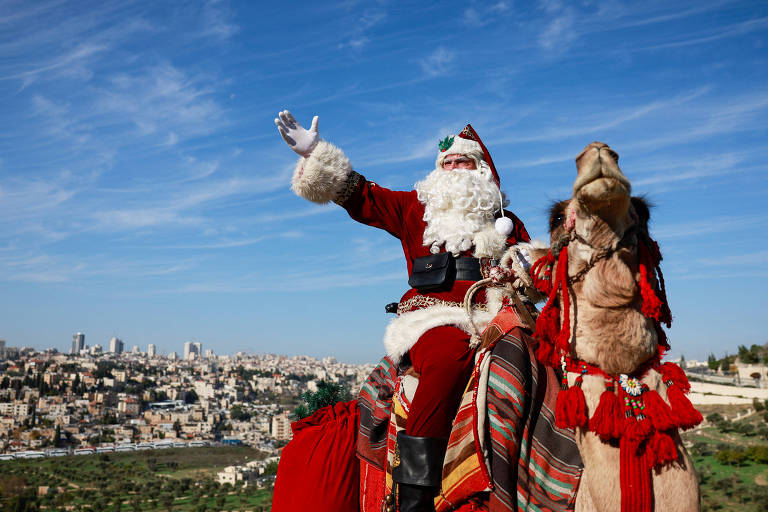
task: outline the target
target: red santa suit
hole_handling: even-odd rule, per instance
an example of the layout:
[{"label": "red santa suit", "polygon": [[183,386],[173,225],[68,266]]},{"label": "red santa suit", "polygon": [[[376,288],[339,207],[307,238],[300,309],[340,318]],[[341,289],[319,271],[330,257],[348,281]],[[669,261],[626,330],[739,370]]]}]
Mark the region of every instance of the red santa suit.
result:
[{"label": "red santa suit", "polygon": [[[398,305],[398,316],[389,323],[384,336],[384,344],[389,356],[398,361],[408,354],[415,370],[420,376],[419,385],[413,398],[406,429],[407,435],[429,437],[447,437],[461,394],[473,367],[473,351],[469,346],[470,335],[474,332],[471,322],[481,330],[494,316],[501,306],[501,292],[478,292],[473,301],[473,319],[469,319],[462,304],[465,294],[474,281],[456,280],[448,291],[422,293],[413,288],[405,292]],[[431,246],[424,244],[424,234],[428,224],[424,221],[425,205],[418,199],[416,191],[393,191],[378,185],[352,170],[351,165],[342,152],[330,143],[321,140],[308,157],[300,159],[293,177],[292,188],[300,196],[320,203],[333,201],[345,208],[351,217],[359,222],[385,230],[401,241],[409,277],[415,259],[432,254]],[[512,231],[505,236],[497,233],[492,219],[474,235],[472,249],[461,252],[460,256],[499,260],[508,246],[530,240],[521,220],[508,211],[504,215],[512,220]],[[484,162],[491,160],[481,143],[484,154]],[[462,144],[455,143],[453,152],[457,153]],[[449,146],[444,153],[452,153]],[[469,133],[476,136],[468,125]]]}]

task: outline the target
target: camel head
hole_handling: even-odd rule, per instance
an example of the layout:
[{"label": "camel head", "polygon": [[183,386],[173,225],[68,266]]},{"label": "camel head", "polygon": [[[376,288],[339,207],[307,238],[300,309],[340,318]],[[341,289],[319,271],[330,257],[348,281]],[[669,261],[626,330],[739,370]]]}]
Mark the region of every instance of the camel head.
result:
[{"label": "camel head", "polygon": [[658,352],[659,338],[658,319],[668,320],[661,310],[668,312],[656,273],[659,256],[655,243],[648,236],[649,207],[642,198],[631,196],[631,184],[618,165],[618,155],[606,143],[592,142],[576,158],[577,174],[571,199],[555,203],[550,210],[550,254],[534,266],[539,282],[550,296],[537,323],[537,337],[551,340],[552,353],[545,353],[541,356],[552,364],[563,354],[600,366],[607,373],[629,373]]}]

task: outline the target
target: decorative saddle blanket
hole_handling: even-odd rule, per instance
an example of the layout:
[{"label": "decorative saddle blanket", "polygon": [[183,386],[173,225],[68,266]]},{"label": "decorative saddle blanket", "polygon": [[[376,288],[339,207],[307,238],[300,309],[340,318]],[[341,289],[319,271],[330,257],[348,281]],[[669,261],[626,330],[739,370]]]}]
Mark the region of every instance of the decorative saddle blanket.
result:
[{"label": "decorative saddle blanket", "polygon": [[[560,429],[555,426],[554,413],[559,381],[553,369],[537,364],[533,352],[534,340],[522,329],[515,327],[508,331],[498,331],[486,348],[478,352],[476,366],[454,421],[444,464],[442,490],[435,503],[438,512],[465,508],[461,504],[470,504],[470,508],[497,511],[573,511],[576,491],[583,466],[571,429]],[[415,383],[413,377],[398,375],[398,367],[388,358],[384,358],[371,375],[359,394],[360,423],[357,446],[358,457],[386,474],[386,481],[380,484],[391,489],[391,463],[397,431],[403,428]]]}]

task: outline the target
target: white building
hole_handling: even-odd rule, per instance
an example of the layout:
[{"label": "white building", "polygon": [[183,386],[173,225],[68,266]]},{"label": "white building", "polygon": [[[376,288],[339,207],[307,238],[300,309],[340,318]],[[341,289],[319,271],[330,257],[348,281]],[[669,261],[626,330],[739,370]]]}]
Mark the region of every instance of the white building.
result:
[{"label": "white building", "polygon": [[148,345],[147,356],[150,358],[152,358],[156,356],[156,348],[155,344],[150,344]]},{"label": "white building", "polygon": [[121,354],[124,349],[124,345],[123,341],[116,337],[110,338],[109,347],[109,352],[116,354]]},{"label": "white building", "polygon": [[288,440],[292,439],[291,423],[287,413],[276,415],[272,417],[272,427],[271,429],[272,437],[278,440]]}]

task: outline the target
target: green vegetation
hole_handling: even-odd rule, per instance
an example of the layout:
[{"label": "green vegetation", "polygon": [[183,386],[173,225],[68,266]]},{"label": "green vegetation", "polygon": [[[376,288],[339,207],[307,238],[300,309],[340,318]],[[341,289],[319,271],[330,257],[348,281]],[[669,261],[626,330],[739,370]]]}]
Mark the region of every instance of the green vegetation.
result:
[{"label": "green vegetation", "polygon": [[[9,512],[66,510],[103,512],[122,511],[172,511],[185,512],[235,510],[265,511],[270,509],[272,492],[271,478],[267,477],[265,487],[220,485],[216,482],[216,473],[225,467],[263,458],[263,453],[251,448],[227,446],[160,450],[0,462],[0,510]],[[49,487],[49,493],[38,496],[39,487]]]},{"label": "green vegetation", "polygon": [[310,416],[323,407],[337,403],[337,402],[349,400],[350,394],[347,388],[339,384],[323,380],[318,382],[317,387],[317,392],[308,391],[301,394],[300,398],[304,402],[295,409],[293,415],[295,419],[299,420]]},{"label": "green vegetation", "polygon": [[731,406],[707,406],[701,408],[709,425],[683,434],[682,438],[688,447],[698,474],[702,493],[702,511],[724,511],[737,510],[747,512],[768,510],[768,425],[762,414],[754,413],[735,421],[726,419],[727,416],[733,416],[744,409]]}]

